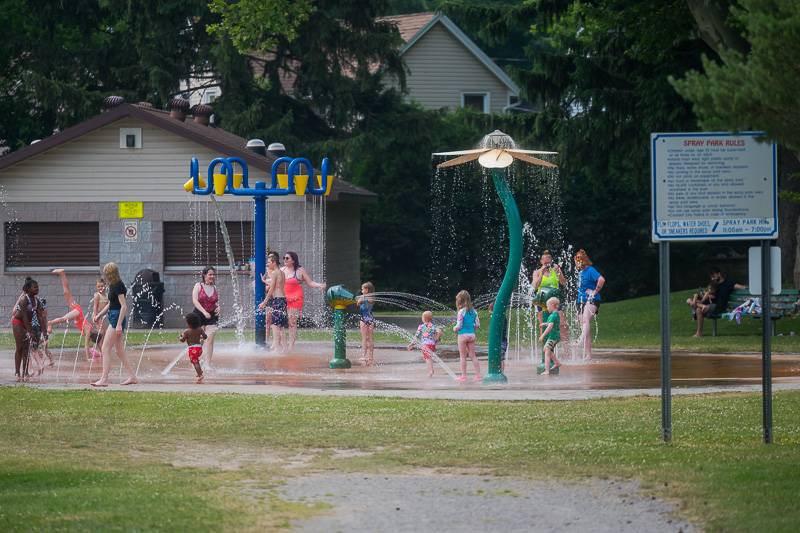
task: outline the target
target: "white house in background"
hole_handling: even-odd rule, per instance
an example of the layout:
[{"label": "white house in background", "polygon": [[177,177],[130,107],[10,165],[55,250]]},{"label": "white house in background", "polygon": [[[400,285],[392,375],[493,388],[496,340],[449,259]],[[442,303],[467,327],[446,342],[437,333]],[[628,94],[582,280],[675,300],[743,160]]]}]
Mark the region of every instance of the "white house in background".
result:
[{"label": "white house in background", "polygon": [[469,107],[485,113],[503,113],[518,102],[520,89],[508,75],[496,64],[448,17],[440,13],[416,13],[382,18],[395,24],[404,42],[400,54],[408,69],[407,82],[408,99],[413,100],[430,109]]},{"label": "white house in background", "polygon": [[[386,17],[379,19],[395,24],[403,41],[400,54],[407,68],[407,99],[415,101],[429,109],[469,107],[484,113],[502,113],[516,108],[519,100],[520,89],[508,75],[496,64],[448,17],[440,13],[427,12]],[[192,105],[212,102],[222,94],[220,88],[205,78],[201,80],[190,80],[181,86],[184,96],[188,98]],[[292,94],[295,77],[293,73],[287,72],[281,76],[281,83],[286,94]]]}]

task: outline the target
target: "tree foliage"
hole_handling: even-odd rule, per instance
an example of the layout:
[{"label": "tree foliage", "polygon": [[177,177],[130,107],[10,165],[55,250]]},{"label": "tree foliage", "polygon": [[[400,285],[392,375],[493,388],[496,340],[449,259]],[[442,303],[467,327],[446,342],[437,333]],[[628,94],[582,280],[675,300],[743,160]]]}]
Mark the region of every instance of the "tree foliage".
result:
[{"label": "tree foliage", "polygon": [[742,130],[755,129],[765,131],[770,139],[777,141],[796,153],[800,153],[800,108],[797,95],[797,84],[800,72],[796,66],[800,52],[800,13],[797,2],[792,0],[739,0],[738,4],[731,8],[729,26],[741,27],[746,46],[733,48],[721,44],[718,58],[704,58],[702,71],[693,71],[673,82],[678,92],[691,101],[703,127],[709,129]]}]

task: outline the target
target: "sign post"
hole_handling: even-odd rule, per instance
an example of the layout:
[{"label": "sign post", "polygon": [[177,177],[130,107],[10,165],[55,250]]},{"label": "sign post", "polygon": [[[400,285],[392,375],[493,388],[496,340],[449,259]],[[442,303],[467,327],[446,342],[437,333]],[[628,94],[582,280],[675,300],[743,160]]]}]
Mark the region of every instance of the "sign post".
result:
[{"label": "sign post", "polygon": [[770,241],[778,237],[776,145],[757,140],[764,135],[760,132],[726,133],[655,133],[651,134],[652,216],[652,241],[659,243],[661,334],[662,439],[670,443],[672,435],[669,300],[669,242],[761,239],[763,332],[762,355],[762,375],[764,442],[772,441],[770,297]]}]

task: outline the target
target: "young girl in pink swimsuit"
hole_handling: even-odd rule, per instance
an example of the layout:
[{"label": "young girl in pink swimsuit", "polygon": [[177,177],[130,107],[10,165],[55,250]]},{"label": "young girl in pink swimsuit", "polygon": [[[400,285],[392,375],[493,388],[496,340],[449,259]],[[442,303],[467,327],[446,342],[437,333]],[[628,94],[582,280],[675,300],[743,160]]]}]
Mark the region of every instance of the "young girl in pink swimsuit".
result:
[{"label": "young girl in pink swimsuit", "polygon": [[304,281],[311,287],[323,289],[327,286],[324,282],[317,282],[312,279],[303,267],[300,266],[297,252],[289,251],[284,254],[284,266],[282,270],[285,276],[285,280],[284,291],[286,295],[289,318],[289,339],[288,350],[292,351],[297,335],[297,324],[302,311],[304,294],[303,291],[302,282]]}]

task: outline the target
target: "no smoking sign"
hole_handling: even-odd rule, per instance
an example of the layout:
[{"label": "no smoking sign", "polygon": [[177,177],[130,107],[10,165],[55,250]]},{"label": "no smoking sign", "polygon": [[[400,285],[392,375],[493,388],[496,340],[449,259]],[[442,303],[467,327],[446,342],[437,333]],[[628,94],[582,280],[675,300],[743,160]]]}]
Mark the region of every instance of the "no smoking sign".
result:
[{"label": "no smoking sign", "polygon": [[126,242],[134,242],[138,241],[139,232],[138,229],[138,220],[125,220],[123,223],[123,232],[124,238]]}]

